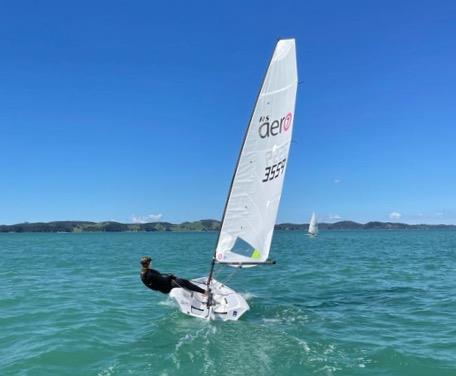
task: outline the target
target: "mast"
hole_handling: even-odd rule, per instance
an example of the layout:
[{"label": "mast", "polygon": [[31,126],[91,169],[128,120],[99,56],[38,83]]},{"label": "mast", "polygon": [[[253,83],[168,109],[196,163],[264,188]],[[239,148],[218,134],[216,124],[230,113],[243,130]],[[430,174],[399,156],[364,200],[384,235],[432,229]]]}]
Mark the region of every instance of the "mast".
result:
[{"label": "mast", "polygon": [[[208,274],[207,287],[208,291],[210,292],[210,283],[212,279],[216,261],[216,252],[218,243],[219,243],[221,232],[225,218],[228,205],[231,193],[236,175],[241,157],[250,128],[251,124],[265,80],[273,59],[275,51],[277,44],[275,48],[274,48],[266,70],[254,104],[248,124],[238,156],[236,164],[236,168],[234,170],[231,181],[230,186],[226,200],[222,217],[222,220],[220,224],[220,229],[217,238],[211,263],[209,275]],[[208,307],[210,304],[210,299],[208,299]]]}]

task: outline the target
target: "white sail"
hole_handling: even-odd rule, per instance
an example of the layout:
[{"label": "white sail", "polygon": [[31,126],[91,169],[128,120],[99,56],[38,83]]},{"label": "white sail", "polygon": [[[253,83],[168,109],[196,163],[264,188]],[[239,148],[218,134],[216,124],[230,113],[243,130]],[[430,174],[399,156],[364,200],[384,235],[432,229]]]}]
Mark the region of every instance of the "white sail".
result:
[{"label": "white sail", "polygon": [[297,73],[295,39],[279,40],[273,54],[251,118],[236,169],[222,222],[221,230],[215,253],[216,261],[225,263],[264,262],[268,257],[283,186],[293,128],[296,93],[298,81]]},{"label": "white sail", "polygon": [[316,217],[315,212],[313,212],[310,221],[308,231],[309,234],[313,235],[317,235],[318,233],[318,226]]}]

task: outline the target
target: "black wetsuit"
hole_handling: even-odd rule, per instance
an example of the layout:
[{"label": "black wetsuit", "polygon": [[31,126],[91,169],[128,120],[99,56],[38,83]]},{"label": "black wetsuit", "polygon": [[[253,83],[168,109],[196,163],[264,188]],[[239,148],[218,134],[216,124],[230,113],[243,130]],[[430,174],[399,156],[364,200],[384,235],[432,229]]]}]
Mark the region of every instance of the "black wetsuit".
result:
[{"label": "black wetsuit", "polygon": [[153,269],[148,269],[141,272],[140,276],[143,283],[149,288],[153,290],[163,292],[161,293],[168,294],[174,287],[181,287],[186,289],[204,294],[205,290],[197,286],[186,279],[178,278],[173,275],[163,274]]}]

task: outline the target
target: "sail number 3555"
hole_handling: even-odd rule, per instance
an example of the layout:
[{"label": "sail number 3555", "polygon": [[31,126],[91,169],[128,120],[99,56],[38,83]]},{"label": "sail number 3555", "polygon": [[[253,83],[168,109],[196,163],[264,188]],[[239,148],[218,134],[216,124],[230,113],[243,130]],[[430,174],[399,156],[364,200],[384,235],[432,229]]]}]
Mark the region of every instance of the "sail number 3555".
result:
[{"label": "sail number 3555", "polygon": [[286,158],[281,161],[271,166],[268,166],[265,168],[265,172],[264,179],[261,181],[264,182],[270,181],[278,177],[283,174],[285,166],[286,160]]}]

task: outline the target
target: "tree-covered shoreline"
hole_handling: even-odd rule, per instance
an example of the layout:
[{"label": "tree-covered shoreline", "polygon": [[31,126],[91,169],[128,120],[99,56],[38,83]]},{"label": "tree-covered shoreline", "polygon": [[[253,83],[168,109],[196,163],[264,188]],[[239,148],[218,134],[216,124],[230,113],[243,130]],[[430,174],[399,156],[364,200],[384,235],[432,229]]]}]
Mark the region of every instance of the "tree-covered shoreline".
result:
[{"label": "tree-covered shoreline", "polygon": [[[102,222],[80,221],[62,221],[27,223],[29,222],[10,225],[0,225],[0,233],[5,233],[12,232],[16,233],[29,232],[70,232],[74,233],[83,232],[196,232],[219,231],[220,227],[220,221],[210,219],[202,220],[177,224],[166,222],[136,223],[129,224],[110,221]],[[412,230],[421,229],[441,229],[456,230],[456,225],[446,225],[440,224],[436,225],[420,224],[412,225],[403,223],[381,222],[370,222],[363,224],[351,221],[342,221],[334,223],[319,223],[319,230],[375,230],[408,229]],[[275,226],[275,230],[290,231],[307,231],[308,224],[281,223]]]}]

